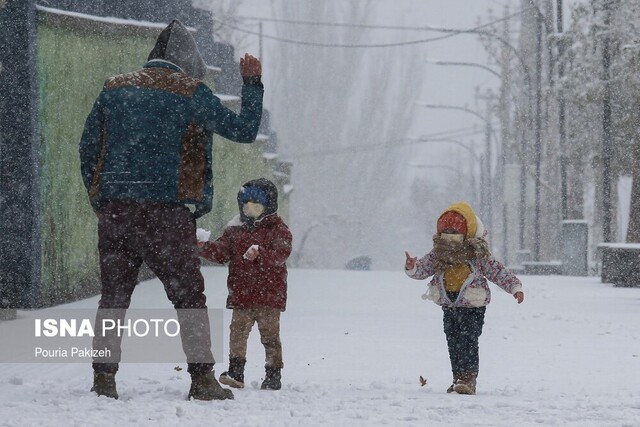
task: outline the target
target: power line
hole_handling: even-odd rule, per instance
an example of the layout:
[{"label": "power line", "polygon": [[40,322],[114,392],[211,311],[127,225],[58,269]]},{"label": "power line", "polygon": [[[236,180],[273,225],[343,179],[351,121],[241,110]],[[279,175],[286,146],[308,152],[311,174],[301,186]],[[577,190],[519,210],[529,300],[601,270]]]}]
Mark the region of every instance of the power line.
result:
[{"label": "power line", "polygon": [[290,39],[264,34],[236,26],[219,20],[215,18],[213,20],[223,25],[238,31],[246,33],[260,36],[264,38],[290,44],[319,47],[342,48],[374,48],[395,47],[419,44],[427,43],[446,39],[454,36],[457,34],[448,34],[443,36],[433,37],[425,39],[414,40],[406,42],[385,43],[375,44],[351,44],[329,43],[310,42],[306,41]]},{"label": "power line", "polygon": [[386,25],[364,24],[341,23],[301,20],[297,20],[274,18],[266,18],[250,16],[237,16],[238,19],[283,23],[297,25],[323,26],[371,29],[396,30],[428,31],[441,32],[447,31],[454,32],[462,32],[478,30],[491,25],[496,24],[520,15],[534,7],[528,7],[512,14],[478,26],[471,29],[466,29],[458,30],[454,29],[430,26],[398,26]]},{"label": "power line", "polygon": [[435,138],[448,137],[452,138],[470,136],[475,135],[482,132],[474,125],[469,127],[457,129],[440,131],[429,134],[423,135],[419,138]]},{"label": "power line", "polygon": [[221,25],[231,28],[238,31],[285,43],[308,46],[320,47],[343,48],[381,48],[405,46],[428,43],[443,40],[460,34],[477,33],[483,28],[512,18],[530,9],[528,8],[503,18],[498,19],[469,29],[456,29],[426,26],[415,27],[380,26],[361,24],[348,24],[321,22],[286,20],[279,20],[272,18],[261,18],[245,17],[245,19],[258,19],[258,20],[299,24],[306,25],[317,25],[359,28],[378,29],[413,30],[441,32],[447,33],[446,35],[403,42],[368,44],[354,44],[324,43],[290,39],[276,36],[268,35],[231,24],[215,18],[212,19]]},{"label": "power line", "polygon": [[483,131],[479,130],[475,127],[458,129],[449,131],[439,132],[422,136],[421,138],[426,140],[405,139],[393,140],[375,144],[369,144],[361,146],[354,146],[304,153],[297,155],[287,156],[293,160],[315,157],[323,157],[344,154],[354,154],[369,151],[375,151],[383,149],[390,149],[399,148],[431,142],[436,139],[442,140],[444,137],[459,138],[474,136],[482,133]]}]

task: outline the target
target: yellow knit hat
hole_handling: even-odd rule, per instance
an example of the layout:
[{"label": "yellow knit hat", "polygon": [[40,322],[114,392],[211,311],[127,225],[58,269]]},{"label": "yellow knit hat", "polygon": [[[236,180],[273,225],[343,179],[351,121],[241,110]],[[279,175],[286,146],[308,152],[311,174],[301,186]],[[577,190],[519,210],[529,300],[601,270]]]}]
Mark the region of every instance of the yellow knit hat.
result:
[{"label": "yellow knit hat", "polygon": [[475,237],[478,229],[478,222],[477,217],[474,211],[470,205],[464,201],[460,201],[451,205],[443,212],[439,218],[447,212],[451,212],[450,211],[458,213],[464,217],[466,221],[467,226],[467,230],[466,237]]}]

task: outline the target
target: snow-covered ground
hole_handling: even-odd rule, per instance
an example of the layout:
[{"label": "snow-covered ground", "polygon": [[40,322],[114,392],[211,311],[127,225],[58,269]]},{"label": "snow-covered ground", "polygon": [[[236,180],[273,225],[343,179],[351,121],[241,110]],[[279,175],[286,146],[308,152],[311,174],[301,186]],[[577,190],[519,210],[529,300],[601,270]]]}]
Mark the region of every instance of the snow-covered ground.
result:
[{"label": "snow-covered ground", "polygon": [[[477,396],[466,396],[444,393],[451,380],[440,308],[420,298],[426,283],[409,279],[401,272],[367,272],[290,270],[288,310],[282,316],[282,338],[284,350],[283,391],[260,391],[264,353],[255,327],[250,338],[246,376],[248,388],[235,392],[235,401],[211,402],[185,401],[190,379],[185,369],[177,373],[173,364],[123,364],[117,376],[120,401],[96,396],[89,392],[93,375],[89,364],[0,364],[0,426],[203,426],[364,425],[493,426],[640,426],[640,289],[616,288],[595,278],[524,276],[525,302],[521,305],[495,286],[480,342],[480,371]],[[226,268],[204,268],[209,307],[224,307]],[[161,308],[170,307],[158,280],[142,283],[135,291],[132,307],[149,307],[155,300]],[[73,303],[70,307],[96,307],[97,298]],[[215,366],[218,374],[226,368],[226,359]],[[421,388],[418,377],[424,376],[429,383]],[[225,311],[225,330],[231,314]]]}]

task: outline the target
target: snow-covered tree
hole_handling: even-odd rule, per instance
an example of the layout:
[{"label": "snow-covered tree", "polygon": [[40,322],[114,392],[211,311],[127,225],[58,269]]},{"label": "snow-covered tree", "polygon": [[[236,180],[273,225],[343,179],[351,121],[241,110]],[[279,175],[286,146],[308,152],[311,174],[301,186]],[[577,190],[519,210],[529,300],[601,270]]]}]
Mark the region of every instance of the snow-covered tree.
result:
[{"label": "snow-covered tree", "polygon": [[[620,176],[631,175],[639,169],[633,165],[637,160],[639,139],[638,134],[640,90],[640,81],[638,77],[640,69],[640,5],[636,2],[593,0],[587,3],[577,5],[572,12],[571,25],[565,36],[567,50],[565,58],[566,64],[566,76],[562,83],[567,99],[567,136],[570,164],[571,189],[576,209],[584,206],[581,195],[584,191],[583,183],[591,183],[595,191],[595,218],[598,223],[602,221],[602,192],[603,148],[602,144],[603,124],[603,101],[607,90],[603,64],[603,49],[607,38],[610,59],[609,74],[609,85],[611,105],[611,144],[610,148],[613,204],[615,208],[615,184]],[[638,188],[632,196],[632,213],[627,238],[631,241],[640,241],[640,196],[639,177],[634,176],[634,186]],[[608,4],[609,18],[604,3]]]},{"label": "snow-covered tree", "polygon": [[[424,72],[419,48],[369,49],[345,47],[388,41],[387,34],[350,26],[341,27],[277,23],[278,37],[294,42],[276,42],[275,56],[266,60],[275,67],[273,82],[273,119],[279,131],[281,151],[293,161],[292,225],[295,233],[306,236],[303,259],[311,260],[316,267],[342,267],[349,258],[361,255],[372,255],[375,267],[394,265],[393,253],[403,253],[394,246],[399,204],[408,194],[403,188],[403,178],[409,159],[409,151],[403,144],[410,126],[416,98],[419,94]],[[376,2],[340,2],[321,0],[310,2],[275,1],[273,16],[286,20],[363,23],[375,15]],[[313,224],[322,224],[309,233],[304,232]],[[323,218],[336,218],[329,224]],[[328,46],[312,46],[307,43],[323,44]]]}]

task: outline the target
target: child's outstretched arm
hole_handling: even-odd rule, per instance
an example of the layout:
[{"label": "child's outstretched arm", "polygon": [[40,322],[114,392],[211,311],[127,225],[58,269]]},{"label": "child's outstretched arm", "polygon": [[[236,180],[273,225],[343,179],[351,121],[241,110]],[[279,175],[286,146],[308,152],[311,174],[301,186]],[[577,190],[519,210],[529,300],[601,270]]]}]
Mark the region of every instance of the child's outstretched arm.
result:
[{"label": "child's outstretched arm", "polygon": [[405,251],[406,259],[405,265],[405,269],[406,271],[410,271],[416,268],[417,258],[418,257],[411,257],[411,255],[407,252],[409,251]]},{"label": "child's outstretched arm", "polygon": [[483,259],[478,263],[482,273],[491,281],[507,292],[513,295],[519,305],[524,299],[524,294],[522,290],[522,284],[515,274],[498,261],[491,256]]},{"label": "child's outstretched arm", "polygon": [[405,264],[405,273],[410,277],[414,279],[420,280],[425,279],[435,274],[435,271],[433,267],[434,255],[430,252],[419,260],[417,257],[413,257],[405,250],[406,259]]}]

